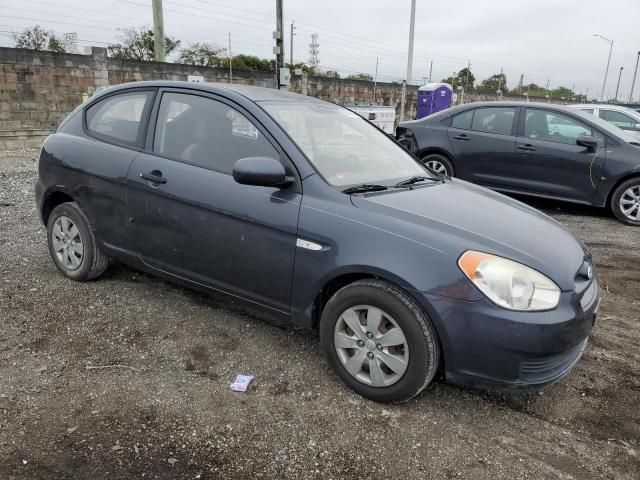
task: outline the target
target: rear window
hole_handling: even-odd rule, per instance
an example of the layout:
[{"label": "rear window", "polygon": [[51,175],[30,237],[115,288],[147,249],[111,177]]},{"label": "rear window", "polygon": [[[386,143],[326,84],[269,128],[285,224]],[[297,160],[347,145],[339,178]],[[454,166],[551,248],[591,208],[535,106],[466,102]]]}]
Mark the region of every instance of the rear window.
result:
[{"label": "rear window", "polygon": [[131,92],[110,96],[86,109],[86,124],[89,131],[94,134],[121,143],[133,145],[140,143],[143,114],[152,92]]}]

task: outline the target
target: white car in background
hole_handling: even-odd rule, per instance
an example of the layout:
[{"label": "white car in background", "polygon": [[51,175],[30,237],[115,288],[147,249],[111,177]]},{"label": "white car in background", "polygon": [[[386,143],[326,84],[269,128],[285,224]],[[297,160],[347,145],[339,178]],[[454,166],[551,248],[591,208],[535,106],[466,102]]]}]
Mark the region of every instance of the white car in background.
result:
[{"label": "white car in background", "polygon": [[571,107],[593,115],[611,123],[623,130],[640,139],[640,112],[629,108],[615,105],[605,104],[580,104],[578,105],[569,105]]}]

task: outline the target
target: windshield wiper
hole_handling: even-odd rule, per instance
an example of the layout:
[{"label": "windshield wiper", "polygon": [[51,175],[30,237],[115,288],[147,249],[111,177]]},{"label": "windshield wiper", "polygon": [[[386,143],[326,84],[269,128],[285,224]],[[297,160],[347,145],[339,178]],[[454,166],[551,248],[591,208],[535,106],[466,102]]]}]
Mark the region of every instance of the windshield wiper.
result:
[{"label": "windshield wiper", "polygon": [[342,190],[343,193],[348,194],[368,192],[375,191],[380,191],[388,189],[388,187],[383,185],[375,184],[362,184],[356,185]]},{"label": "windshield wiper", "polygon": [[424,181],[428,181],[439,182],[443,181],[442,178],[429,177],[421,176],[414,176],[406,180],[396,183],[393,187],[395,188],[410,187],[415,184]]}]

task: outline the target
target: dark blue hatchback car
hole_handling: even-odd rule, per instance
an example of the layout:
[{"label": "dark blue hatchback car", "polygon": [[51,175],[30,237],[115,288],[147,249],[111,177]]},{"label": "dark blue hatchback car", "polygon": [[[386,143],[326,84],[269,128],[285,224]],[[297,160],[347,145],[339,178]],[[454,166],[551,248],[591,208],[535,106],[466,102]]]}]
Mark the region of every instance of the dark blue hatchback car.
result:
[{"label": "dark blue hatchback car", "polygon": [[113,259],[205,292],[223,292],[268,312],[272,318],[319,331],[322,347],[335,373],[356,392],[382,402],[407,400],[423,390],[439,371],[451,382],[494,388],[538,388],[563,376],[581,357],[597,313],[599,294],[591,258],[582,244],[557,222],[517,201],[463,181],[433,175],[395,141],[347,109],[309,97],[255,87],[174,82],[145,82],[120,85],[104,90],[71,113],[42,147],[36,192],[38,208],[47,230],[49,250],[58,270],[71,279],[81,281],[98,277]]}]

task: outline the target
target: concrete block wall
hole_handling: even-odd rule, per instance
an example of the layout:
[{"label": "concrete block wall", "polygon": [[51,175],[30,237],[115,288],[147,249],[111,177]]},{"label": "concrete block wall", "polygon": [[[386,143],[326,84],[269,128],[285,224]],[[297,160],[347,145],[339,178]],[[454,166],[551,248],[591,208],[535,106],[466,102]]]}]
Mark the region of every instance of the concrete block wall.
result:
[{"label": "concrete block wall", "polygon": [[[0,149],[15,149],[31,146],[39,146],[45,137],[54,131],[60,121],[99,87],[140,80],[187,80],[188,75],[202,75],[207,82],[229,82],[229,73],[227,69],[223,69],[168,63],[131,61],[108,58],[106,49],[93,47],[91,55],[65,54],[22,49],[0,48]],[[339,104],[351,102],[370,102],[374,100],[373,83],[368,81],[299,76],[293,75],[289,91],[303,93]],[[398,83],[378,83],[375,93],[375,100],[380,104],[395,107],[399,119],[402,86]],[[273,72],[250,71],[233,71],[233,82],[273,88],[275,82]],[[405,107],[405,118],[415,118],[418,86],[408,86]],[[464,101],[495,100],[493,95],[486,96],[470,94],[465,96]]]},{"label": "concrete block wall", "polygon": [[[187,80],[188,75],[202,75],[207,82],[229,82],[229,71],[223,69],[168,63],[131,61],[108,58],[106,49],[93,47],[91,55],[64,54],[22,49],[0,48],[0,149],[16,149],[32,146],[40,146],[45,137],[53,132],[63,118],[99,87],[140,80]],[[372,82],[320,77],[309,77],[306,81],[306,90],[309,95],[337,103],[373,101]],[[233,82],[273,88],[274,84],[274,72],[246,71],[233,71]],[[401,84],[377,83],[376,100],[383,105],[394,105],[398,114],[400,110]],[[411,118],[415,113],[417,87],[409,86],[407,92],[406,115]],[[302,77],[294,75],[290,91],[303,93]]]}]

